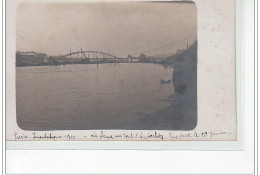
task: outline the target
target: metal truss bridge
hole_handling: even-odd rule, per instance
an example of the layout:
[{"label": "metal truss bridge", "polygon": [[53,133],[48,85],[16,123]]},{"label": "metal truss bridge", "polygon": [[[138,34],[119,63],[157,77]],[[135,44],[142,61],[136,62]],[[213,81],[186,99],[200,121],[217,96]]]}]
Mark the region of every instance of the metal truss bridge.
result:
[{"label": "metal truss bridge", "polygon": [[103,61],[101,60],[110,61],[114,61],[123,60],[115,56],[108,53],[103,52],[99,51],[83,51],[81,48],[81,51],[75,52],[70,53],[63,56],[61,58],[65,60],[84,60]]}]

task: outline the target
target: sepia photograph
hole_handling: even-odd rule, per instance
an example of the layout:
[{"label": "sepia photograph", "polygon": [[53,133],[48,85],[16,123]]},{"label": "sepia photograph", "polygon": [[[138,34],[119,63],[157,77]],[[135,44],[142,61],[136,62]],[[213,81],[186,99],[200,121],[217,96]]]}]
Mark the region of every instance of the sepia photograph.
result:
[{"label": "sepia photograph", "polygon": [[197,8],[195,3],[188,1],[181,2],[119,2],[37,3],[20,3],[17,8],[16,25],[16,114],[17,125],[23,130],[34,131],[69,130],[193,130],[197,125],[197,49],[199,45],[197,41]]},{"label": "sepia photograph", "polygon": [[[79,1],[65,1],[61,0],[53,1],[17,0],[8,2],[7,21],[7,88],[7,115],[6,119],[7,139],[11,143],[10,147],[19,147],[20,141],[72,141],[76,148],[86,148],[85,146],[76,144],[77,141],[145,141],[151,144],[157,141],[234,141],[241,137],[237,129],[242,127],[241,116],[237,111],[242,109],[240,104],[236,102],[236,95],[240,90],[235,88],[240,79],[236,77],[236,57],[235,8],[233,0],[229,0],[224,7],[219,1],[207,2],[201,0],[189,1],[185,0],[167,1],[93,1],[89,0]],[[114,143],[110,142],[112,148],[124,148]],[[188,144],[182,144],[181,148],[190,148]],[[165,146],[175,143],[165,142]],[[213,144],[207,149],[217,146]],[[153,148],[160,149],[155,144]],[[89,144],[88,148],[94,148]],[[32,144],[26,145],[31,148]],[[63,148],[62,144],[57,146]]]}]

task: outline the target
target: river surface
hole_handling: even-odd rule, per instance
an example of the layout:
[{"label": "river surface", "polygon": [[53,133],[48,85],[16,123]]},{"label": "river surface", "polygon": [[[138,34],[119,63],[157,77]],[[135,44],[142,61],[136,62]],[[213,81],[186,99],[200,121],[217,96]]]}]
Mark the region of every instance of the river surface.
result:
[{"label": "river surface", "polygon": [[[76,65],[54,66],[20,67],[16,67],[16,79],[17,121],[19,126],[25,130],[52,130],[95,129],[148,129],[143,120],[153,114],[170,106],[171,102],[168,98],[174,94],[174,89],[172,83],[160,83],[160,80],[172,80],[173,68],[166,68],[160,65],[152,64],[140,64],[136,63],[130,64],[116,64],[102,64],[98,65],[90,64]],[[159,119],[156,124],[160,125]]]}]

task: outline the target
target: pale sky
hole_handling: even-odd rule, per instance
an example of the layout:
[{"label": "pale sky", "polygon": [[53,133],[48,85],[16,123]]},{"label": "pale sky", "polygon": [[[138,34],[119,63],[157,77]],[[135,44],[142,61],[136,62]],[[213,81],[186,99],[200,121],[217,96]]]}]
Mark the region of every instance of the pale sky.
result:
[{"label": "pale sky", "polygon": [[[20,4],[17,10],[17,51],[31,51],[42,52],[51,55],[64,55],[72,51],[77,51],[77,47],[86,50],[101,51],[109,53],[116,56],[126,56],[129,54],[137,56],[143,51],[152,50],[144,53],[148,55],[174,53],[178,49],[185,48],[187,44],[191,44],[196,39],[197,29],[197,12],[196,5],[192,3],[162,2],[153,3],[151,2],[142,3],[116,2],[112,3],[110,2],[102,3],[90,2],[88,3],[24,3]],[[171,45],[167,45],[186,38],[190,39]],[[166,45],[169,46],[159,48]]]}]

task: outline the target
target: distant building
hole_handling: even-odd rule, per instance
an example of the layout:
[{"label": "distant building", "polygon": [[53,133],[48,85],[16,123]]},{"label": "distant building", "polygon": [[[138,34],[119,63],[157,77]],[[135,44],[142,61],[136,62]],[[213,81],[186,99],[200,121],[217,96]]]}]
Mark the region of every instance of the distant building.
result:
[{"label": "distant building", "polygon": [[174,53],[170,53],[166,54],[155,54],[154,57],[155,58],[158,60],[158,59],[163,60],[170,56],[174,55]]},{"label": "distant building", "polygon": [[178,65],[177,64],[189,61],[197,61],[197,41],[195,41],[192,45],[188,46],[187,45],[187,50],[177,50],[176,54],[173,55],[168,57],[164,60],[163,61],[164,64],[168,64],[169,65],[174,64]]},{"label": "distant building", "polygon": [[19,52],[18,50],[18,53],[20,53],[21,57],[34,57],[38,54],[35,52]]},{"label": "distant building", "polygon": [[132,61],[131,62],[133,61],[133,56],[132,55],[128,55],[127,57],[128,61]]},{"label": "distant building", "polygon": [[161,59],[162,60],[166,58],[168,56],[165,54],[156,54],[153,56],[157,59]]},{"label": "distant building", "polygon": [[16,61],[18,65],[23,64],[38,64],[47,63],[48,61],[48,59],[47,54],[41,53],[37,53],[32,51],[28,52],[21,52],[17,51],[16,54]]},{"label": "distant building", "polygon": [[143,54],[140,54],[139,58],[139,62],[143,63],[147,63],[151,62],[151,61],[148,56],[142,53]]}]

